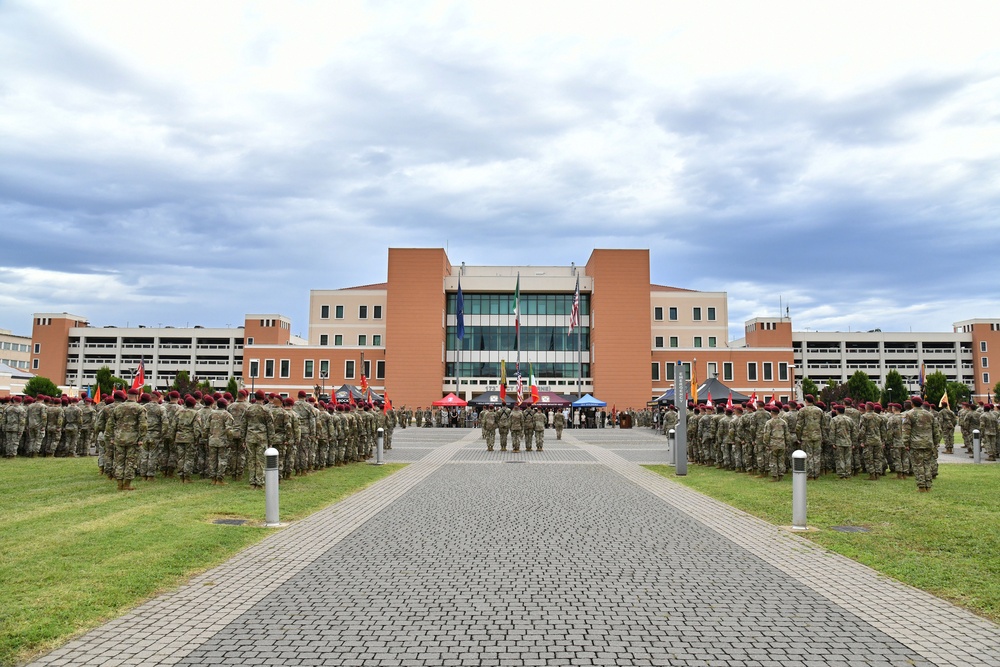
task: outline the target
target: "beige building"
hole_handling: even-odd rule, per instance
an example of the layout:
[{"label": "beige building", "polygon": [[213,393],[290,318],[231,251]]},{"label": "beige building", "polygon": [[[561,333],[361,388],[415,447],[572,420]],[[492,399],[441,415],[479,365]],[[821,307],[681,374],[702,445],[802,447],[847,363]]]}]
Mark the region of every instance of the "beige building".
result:
[{"label": "beige building", "polygon": [[31,337],[14,335],[11,330],[0,329],[0,363],[4,364],[15,370],[29,371],[31,363]]}]

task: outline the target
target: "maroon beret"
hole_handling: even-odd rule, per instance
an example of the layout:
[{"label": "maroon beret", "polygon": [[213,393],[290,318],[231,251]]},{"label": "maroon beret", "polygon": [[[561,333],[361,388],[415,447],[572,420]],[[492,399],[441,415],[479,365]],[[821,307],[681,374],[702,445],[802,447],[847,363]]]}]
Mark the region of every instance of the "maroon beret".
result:
[{"label": "maroon beret", "polygon": [[217,403],[218,407],[222,409],[224,409],[228,407],[229,403],[225,398],[221,398]]},{"label": "maroon beret", "polygon": [[250,394],[249,393],[248,391],[244,389],[240,389],[237,394],[241,397],[246,397]]},{"label": "maroon beret", "polygon": [[184,400],[186,405],[189,407],[193,407],[197,404],[197,400],[194,396],[186,395]]},{"label": "maroon beret", "polygon": [[304,398],[307,396],[307,392],[304,390],[299,390],[297,394],[298,398]]}]

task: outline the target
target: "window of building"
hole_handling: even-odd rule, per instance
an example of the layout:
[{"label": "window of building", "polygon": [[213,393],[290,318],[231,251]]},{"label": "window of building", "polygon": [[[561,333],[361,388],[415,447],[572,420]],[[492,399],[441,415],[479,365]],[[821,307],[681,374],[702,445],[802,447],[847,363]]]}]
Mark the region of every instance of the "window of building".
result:
[{"label": "window of building", "polygon": [[660,380],[660,366],[659,362],[652,362],[651,371],[652,369],[651,377],[652,381],[657,382]]},{"label": "window of building", "polygon": [[385,378],[385,360],[378,360],[376,363],[376,379],[381,380]]},{"label": "window of building", "polygon": [[335,305],[335,319],[344,319],[344,305]]},{"label": "window of building", "polygon": [[314,360],[304,360],[303,378],[313,378],[314,374]]},{"label": "window of building", "polygon": [[359,308],[359,316],[358,314],[359,319],[368,319],[368,305],[360,305]]},{"label": "window of building", "polygon": [[654,321],[663,321],[663,308],[658,306],[659,307],[654,307]]},{"label": "window of building", "polygon": [[40,343],[35,343],[34,346],[34,354],[39,354],[40,352]]},{"label": "window of building", "polygon": [[785,362],[779,362],[779,381],[788,381],[789,377],[789,365]]},{"label": "window of building", "polygon": [[363,334],[359,334],[361,335],[358,335],[358,345],[361,346],[366,346],[367,342],[367,336]]},{"label": "window of building", "polygon": [[669,381],[673,381],[675,377],[675,364],[669,362],[664,364],[664,372],[665,380]]},{"label": "window of building", "polygon": [[982,375],[983,379],[983,384],[988,385],[989,385],[990,380],[989,379],[989,373],[985,371]]},{"label": "window of building", "polygon": [[987,368],[988,366],[988,357],[983,356],[985,357],[981,357],[981,367],[983,368]]},{"label": "window of building", "polygon": [[654,347],[659,348],[663,348],[664,338],[663,336],[656,336],[654,340],[655,340],[655,342]]},{"label": "window of building", "polygon": [[711,337],[708,337],[708,347],[712,348],[717,347],[717,337],[713,336],[709,336]]},{"label": "window of building", "polygon": [[983,354],[987,352],[987,342],[985,341],[981,341],[980,344],[980,350]]},{"label": "window of building", "polygon": [[354,379],[355,375],[355,360],[345,360],[345,379]]},{"label": "window of building", "polygon": [[273,359],[267,359],[264,363],[264,378],[273,378],[275,370],[275,364]]},{"label": "window of building", "polygon": [[382,345],[381,335],[373,335],[372,338],[372,345],[378,347]]},{"label": "window of building", "polygon": [[373,319],[382,319],[382,305],[374,305],[373,308]]},{"label": "window of building", "polygon": [[702,337],[700,336],[695,336],[694,339],[694,348],[698,348],[702,347]]},{"label": "window of building", "polygon": [[32,368],[35,370],[39,369],[39,359],[36,358],[32,360]]},{"label": "window of building", "polygon": [[330,315],[330,305],[321,305],[321,311],[320,315],[321,319],[329,319]]},{"label": "window of building", "polygon": [[747,362],[747,375],[748,381],[754,382],[757,381],[757,362]]},{"label": "window of building", "polygon": [[248,336],[246,345],[250,346],[254,345],[254,339],[253,337],[249,337]]},{"label": "window of building", "polygon": [[677,307],[669,307],[668,314],[670,321],[676,321],[678,318],[678,311]]},{"label": "window of building", "polygon": [[321,360],[319,368],[320,376],[322,378],[329,378],[329,360]]},{"label": "window of building", "polygon": [[251,359],[249,365],[249,377],[254,378],[259,377],[259,360],[255,359]]},{"label": "window of building", "polygon": [[773,366],[772,362],[763,362],[763,381],[773,381]]},{"label": "window of building", "polygon": [[701,321],[702,317],[702,311],[701,307],[693,307],[693,312],[692,317],[694,321]]},{"label": "window of building", "polygon": [[670,336],[669,339],[669,345],[671,348],[675,348],[679,347],[679,338],[676,336]]},{"label": "window of building", "polygon": [[723,381],[732,381],[733,379],[734,368],[732,362],[723,362]]},{"label": "window of building", "polygon": [[716,321],[716,307],[707,307],[707,319],[710,321]]},{"label": "window of building", "polygon": [[290,360],[286,359],[281,359],[279,366],[279,377],[284,378],[290,378]]},{"label": "window of building", "polygon": [[371,378],[371,360],[364,360],[363,373],[367,378]]},{"label": "window of building", "polygon": [[329,335],[327,334],[321,334],[319,338],[319,344],[322,346],[328,346],[329,344]]},{"label": "window of building", "polygon": [[341,334],[336,334],[334,337],[334,345],[337,346],[342,346],[343,344],[343,335]]},{"label": "window of building", "polygon": [[708,377],[710,378],[717,377],[718,373],[718,369],[717,362],[708,362]]}]

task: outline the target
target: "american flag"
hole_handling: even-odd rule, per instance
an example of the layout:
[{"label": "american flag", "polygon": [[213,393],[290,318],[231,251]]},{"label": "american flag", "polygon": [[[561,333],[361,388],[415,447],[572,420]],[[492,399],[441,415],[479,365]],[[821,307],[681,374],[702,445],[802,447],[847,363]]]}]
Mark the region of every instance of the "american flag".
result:
[{"label": "american flag", "polygon": [[522,375],[521,377],[519,362],[516,362],[516,391],[517,401],[520,405],[523,401],[523,388]]},{"label": "american flag", "polygon": [[577,275],[574,298],[569,324],[568,335],[572,334],[575,327],[579,326],[580,293],[579,286],[579,275]]}]

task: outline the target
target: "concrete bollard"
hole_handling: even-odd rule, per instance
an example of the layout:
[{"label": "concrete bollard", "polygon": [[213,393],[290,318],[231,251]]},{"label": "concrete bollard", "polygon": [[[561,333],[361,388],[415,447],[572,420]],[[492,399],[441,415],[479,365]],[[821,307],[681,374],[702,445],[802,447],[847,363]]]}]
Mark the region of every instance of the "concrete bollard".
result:
[{"label": "concrete bollard", "polygon": [[384,429],[380,427],[377,430],[377,448],[376,461],[375,465],[384,465]]},{"label": "concrete bollard", "polygon": [[803,450],[796,450],[792,455],[792,530],[807,530],[807,469],[806,465],[807,455]]},{"label": "concrete bollard", "polygon": [[669,429],[667,436],[667,443],[668,441],[667,449],[668,463],[671,465],[676,466],[676,429]]},{"label": "concrete bollard", "polygon": [[272,447],[265,450],[265,526],[270,527],[279,526],[279,451]]},{"label": "concrete bollard", "polygon": [[979,464],[982,462],[981,437],[981,433],[979,429],[974,429],[972,433],[973,437],[973,453],[974,463]]}]

